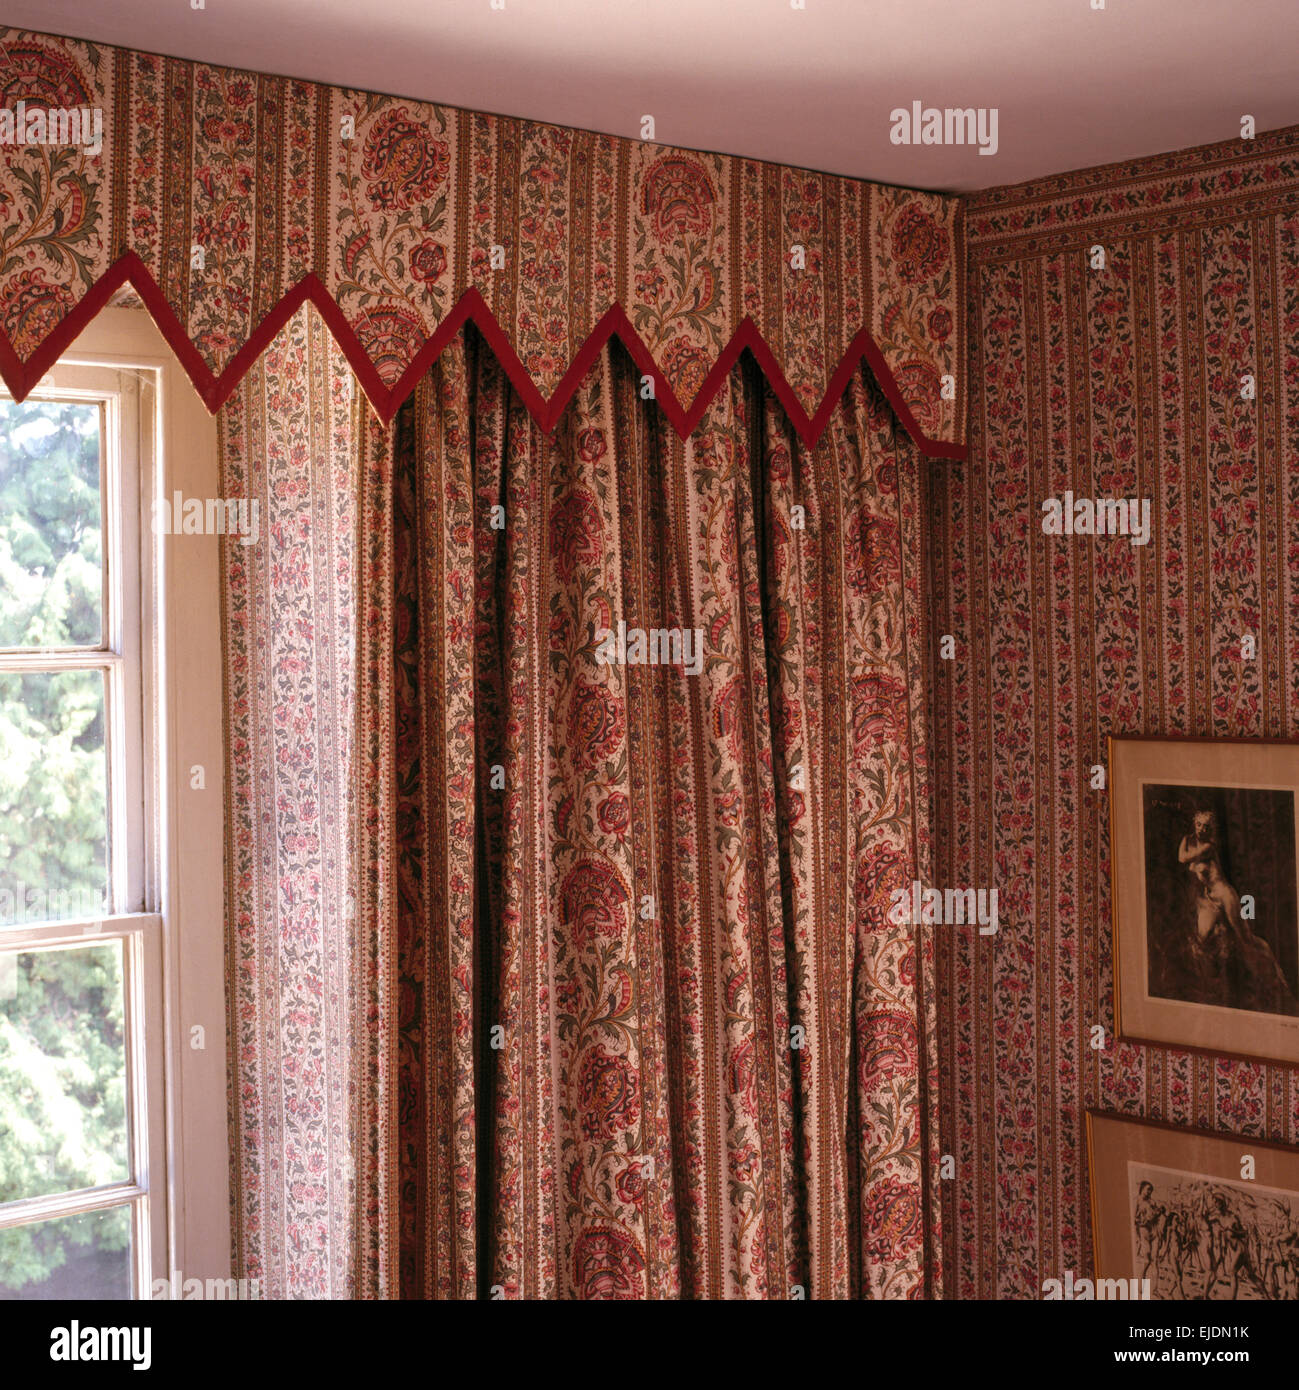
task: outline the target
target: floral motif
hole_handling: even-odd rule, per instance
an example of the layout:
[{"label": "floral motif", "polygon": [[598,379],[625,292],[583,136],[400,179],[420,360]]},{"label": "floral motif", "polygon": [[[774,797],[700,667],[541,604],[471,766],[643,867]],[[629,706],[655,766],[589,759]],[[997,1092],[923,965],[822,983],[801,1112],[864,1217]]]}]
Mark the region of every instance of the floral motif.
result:
[{"label": "floral motif", "polygon": [[412,118],[404,105],[390,111],[373,124],[366,138],[361,173],[367,181],[367,193],[375,209],[405,210],[432,197],[446,180],[449,167],[449,151],[447,143],[432,136],[425,123]]},{"label": "floral motif", "polygon": [[898,1260],[906,1257],[919,1248],[923,1237],[922,1205],[918,1191],[892,1174],[868,1189],[863,1202],[863,1224],[867,1232],[866,1247],[872,1257],[881,1261]]},{"label": "floral motif", "polygon": [[423,320],[413,311],[401,305],[384,305],[363,312],[351,325],[385,383],[390,385],[397,380],[418,352],[424,340]]},{"label": "floral motif", "polygon": [[948,232],[917,203],[904,207],[893,223],[891,238],[893,259],[899,279],[907,285],[916,285],[933,278],[944,268],[950,253]]},{"label": "floral motif", "polygon": [[951,310],[945,305],[938,305],[929,312],[926,320],[926,324],[930,338],[939,343],[945,343],[952,333],[953,321]]},{"label": "floral motif", "polygon": [[433,283],[441,278],[447,267],[447,259],[445,247],[429,238],[424,238],[418,247],[413,247],[408,255],[411,274],[415,280],[426,283]]},{"label": "floral motif", "polygon": [[607,452],[607,444],[602,430],[594,426],[589,426],[579,431],[577,438],[578,455],[584,462],[590,464],[596,463]]},{"label": "floral motif", "polygon": [[575,1242],[573,1257],[574,1284],[582,1298],[589,1301],[634,1300],[643,1298],[644,1255],[635,1240],[626,1232],[608,1225],[596,1225],[583,1230]]},{"label": "floral motif", "polygon": [[603,860],[585,859],[578,861],[565,877],[560,891],[563,919],[572,932],[575,946],[593,937],[617,938],[626,927],[624,912],[631,896],[616,870]]},{"label": "floral motif", "polygon": [[859,1024],[861,1035],[859,1058],[863,1086],[871,1090],[896,1073],[907,1077],[915,1071],[919,1058],[919,1052],[916,1022],[912,1015],[897,1009],[882,1009],[863,1016]]},{"label": "floral motif", "polygon": [[586,488],[575,487],[552,509],[550,527],[551,553],[558,577],[565,584],[571,582],[578,568],[597,565],[601,556],[601,521],[599,505]]},{"label": "floral motif", "polygon": [[690,404],[702,389],[710,369],[710,364],[706,353],[683,336],[673,340],[661,349],[662,368],[682,404]]},{"label": "floral motif", "polygon": [[712,181],[703,165],[698,161],[685,156],[664,154],[658,157],[644,174],[641,187],[642,210],[651,220],[656,235],[661,243],[672,245],[678,238],[691,233],[702,235],[709,231],[712,223],[712,209],[717,197]]},{"label": "floral motif", "polygon": [[904,403],[919,427],[926,432],[938,429],[942,419],[941,383],[939,371],[931,361],[913,357],[899,366],[895,372],[895,379]]},{"label": "floral motif", "polygon": [[581,677],[575,682],[570,700],[568,726],[570,754],[580,766],[591,767],[612,756],[621,745],[624,729],[623,705],[607,684],[594,684]]},{"label": "floral motif", "polygon": [[597,821],[603,833],[623,839],[630,827],[631,817],[629,799],[621,792],[614,792],[602,800],[597,809]]},{"label": "floral motif", "polygon": [[[227,112],[206,117],[199,122],[199,127],[205,139],[211,143],[247,147],[253,140],[253,126],[250,120],[237,118]],[[202,182],[203,175],[201,170],[199,177]]]},{"label": "floral motif", "polygon": [[854,592],[862,597],[882,592],[900,577],[900,557],[898,525],[888,518],[861,508],[850,519],[845,536],[845,567],[847,582]]},{"label": "floral motif", "polygon": [[[91,154],[87,145],[55,144],[17,145],[9,142],[0,151],[0,326],[19,358],[29,357],[67,316],[106,265],[104,244],[99,232],[102,217],[100,187],[103,153]],[[79,111],[102,105],[93,80],[94,46],[17,35],[6,40],[0,36],[0,102],[11,112],[24,102],[30,111]]]},{"label": "floral motif", "polygon": [[624,1204],[635,1205],[642,1203],[646,1194],[646,1181],[644,1171],[644,1162],[638,1159],[631,1162],[619,1173],[616,1183],[616,1190],[619,1198]]},{"label": "floral motif", "polygon": [[717,192],[724,165],[717,157],[663,152],[639,166],[639,214],[634,246],[632,319],[680,402],[692,403],[707,375],[710,360],[725,344],[721,320],[726,313],[725,270],[727,233]]},{"label": "floral motif", "polygon": [[889,845],[871,845],[859,862],[856,880],[856,895],[857,905],[863,919],[878,924],[893,907],[893,893],[902,887],[910,891],[911,874],[909,858],[901,849]]},{"label": "floral motif", "polygon": [[607,1052],[599,1044],[587,1051],[580,1070],[578,1094],[582,1131],[590,1141],[608,1141],[626,1130],[634,1129],[639,1119],[640,1109],[638,1076],[624,1056]]},{"label": "floral motif", "polygon": [[21,38],[4,43],[5,62],[0,74],[0,105],[13,111],[20,100],[31,106],[40,106],[50,109],[80,108],[93,105],[92,91],[69,50],[62,49],[55,43]]},{"label": "floral motif", "polygon": [[713,706],[713,731],[716,738],[726,740],[732,756],[740,757],[742,747],[742,718],[746,707],[744,681],[739,677],[734,677],[723,686],[715,698]]},{"label": "floral motif", "polygon": [[867,671],[854,676],[852,684],[852,729],[855,753],[860,757],[872,748],[887,748],[897,740],[906,726],[907,692],[901,680],[888,672]]},{"label": "floral motif", "polygon": [[20,353],[31,353],[63,318],[73,303],[73,295],[64,285],[48,283],[39,269],[28,269],[0,286],[0,324],[13,347]]}]

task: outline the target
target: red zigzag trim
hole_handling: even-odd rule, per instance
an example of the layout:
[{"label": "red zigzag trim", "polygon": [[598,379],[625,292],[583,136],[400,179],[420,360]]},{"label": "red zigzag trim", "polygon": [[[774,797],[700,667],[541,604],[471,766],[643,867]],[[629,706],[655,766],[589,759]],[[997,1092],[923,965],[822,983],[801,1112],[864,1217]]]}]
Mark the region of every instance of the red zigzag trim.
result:
[{"label": "red zigzag trim", "polygon": [[47,337],[25,363],[20,361],[4,333],[0,333],[0,374],[16,400],[22,401],[123,283],[131,282],[210,412],[215,413],[235,389],[245,373],[304,302],[311,300],[320,312],[378,415],[386,424],[462,325],[472,320],[487,341],[536,423],[549,434],[607,339],[618,336],[641,372],[653,379],[657,401],[682,439],[692,432],[743,350],[750,350],[805,445],[812,446],[822,434],[860,359],[865,358],[904,428],[927,457],[965,459],[965,445],[932,440],[918,427],[879,349],[866,328],[857,332],[834,374],[815,416],[808,416],[750,316],[745,317],[710,372],[689,409],[683,408],[620,304],[610,307],[593,330],[548,402],[541,394],[478,289],[469,287],[392,388],[385,386],[348,321],[316,275],[310,273],[279,301],[217,378],[194,346],[149,271],[135,252],[124,253]]}]

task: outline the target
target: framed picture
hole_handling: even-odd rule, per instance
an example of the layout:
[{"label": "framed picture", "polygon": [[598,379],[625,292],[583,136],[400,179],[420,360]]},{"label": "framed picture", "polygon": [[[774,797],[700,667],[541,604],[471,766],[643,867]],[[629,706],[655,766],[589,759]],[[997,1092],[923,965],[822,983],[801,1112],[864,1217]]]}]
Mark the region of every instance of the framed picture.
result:
[{"label": "framed picture", "polygon": [[1111,801],[1111,884],[1116,1025],[1120,1038],[1255,1060],[1299,1063],[1299,743],[1212,739],[1122,738],[1109,740],[1109,786]]},{"label": "framed picture", "polygon": [[1088,1111],[1086,1123],[1096,1281],[1123,1280],[1130,1297],[1255,1301],[1299,1299],[1299,1149],[1255,1139],[1213,1133]]}]

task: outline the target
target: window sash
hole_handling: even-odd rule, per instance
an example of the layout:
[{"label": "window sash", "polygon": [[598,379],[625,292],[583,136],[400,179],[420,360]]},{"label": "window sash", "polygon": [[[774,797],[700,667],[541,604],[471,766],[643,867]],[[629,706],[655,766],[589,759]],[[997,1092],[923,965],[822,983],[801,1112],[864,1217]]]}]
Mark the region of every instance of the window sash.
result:
[{"label": "window sash", "polygon": [[[124,1181],[0,1203],[0,1229],[127,1204],[131,1205],[133,1297],[149,1296],[152,1270],[167,1269],[165,1202],[166,1120],[163,1085],[164,1021],[163,974],[164,927],[158,914],[130,913],[51,924],[0,927],[0,954],[45,947],[82,945],[116,940],[122,942],[127,1129],[129,1177]],[[148,1051],[152,1039],[158,1056],[151,1068]],[[162,1203],[155,1221],[155,1202]]]},{"label": "window sash", "polygon": [[141,912],[159,905],[149,900],[151,849],[146,843],[146,751],[142,661],[143,565],[150,547],[140,544],[150,533],[141,526],[142,479],[153,432],[145,423],[158,395],[150,373],[104,365],[59,364],[46,375],[27,399],[99,404],[100,410],[100,483],[102,579],[101,643],[98,647],[0,648],[0,672],[29,673],[101,669],[105,677],[105,729],[107,770],[108,906],[113,912]]},{"label": "window sash", "polygon": [[132,1295],[149,1297],[152,1270],[167,1268],[166,1118],[164,1084],[166,1061],[162,918],[149,909],[149,861],[156,853],[147,842],[146,715],[143,707],[142,632],[144,621],[144,568],[149,562],[148,532],[141,522],[142,471],[151,463],[152,430],[147,411],[156,408],[157,392],[147,384],[154,374],[108,366],[60,364],[49,373],[28,399],[98,404],[100,412],[101,618],[99,646],[0,649],[0,673],[101,671],[104,683],[107,839],[106,914],[93,918],[0,926],[0,952],[117,939],[122,949],[129,1180],[0,1204],[0,1229],[125,1205],[130,1208]]}]

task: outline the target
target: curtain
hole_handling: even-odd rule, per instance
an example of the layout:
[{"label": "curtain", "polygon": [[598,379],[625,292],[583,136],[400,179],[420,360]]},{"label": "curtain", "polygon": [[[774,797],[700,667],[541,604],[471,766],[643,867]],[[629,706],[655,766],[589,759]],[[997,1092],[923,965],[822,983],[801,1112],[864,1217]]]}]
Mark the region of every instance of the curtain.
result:
[{"label": "curtain", "polygon": [[[917,525],[919,458],[870,376],[857,373],[817,446],[803,447],[753,365],[743,360],[695,432],[682,442],[640,393],[640,375],[618,346],[606,346],[550,438],[533,421],[472,327],[455,338],[388,430],[366,409],[360,425],[356,813],[357,1290],[373,1297],[632,1299],[907,1297],[938,1291],[939,1230],[926,1216],[935,1098],[929,943],[887,916],[893,892],[928,877],[929,846]],[[637,632],[659,642],[664,663],[637,663]]]},{"label": "curtain", "polygon": [[[1,28],[5,101],[104,115],[103,140],[7,150],[0,187],[14,229],[0,273],[0,374],[21,400],[114,292],[133,285],[209,408],[222,407],[223,492],[259,505],[262,542],[223,549],[229,1046],[235,1267],[272,1296],[895,1297],[939,1290],[939,1229],[925,1214],[935,1165],[928,941],[886,915],[893,893],[929,876],[916,439],[935,457],[961,458],[961,202],[957,198]],[[667,662],[623,661],[646,643]]]},{"label": "curtain", "polygon": [[[287,324],[221,413],[223,491],[260,502],[263,544],[224,549],[229,1044],[234,1268],[273,1297],[918,1297],[941,1292],[941,1234],[928,1190],[937,1166],[929,939],[887,916],[893,891],[928,877],[929,832],[918,529],[922,463],[868,373],[853,377],[820,443],[803,447],[753,363],[743,358],[697,431],[684,443],[663,421],[619,346],[606,347],[551,438],[540,432],[472,327],[456,337],[389,430],[363,400],[319,315],[305,307]],[[677,664],[602,663],[596,638],[617,626],[691,636]]]},{"label": "curtain", "polygon": [[259,509],[260,544],[223,543],[223,642],[226,724],[226,964],[233,1266],[271,1298],[344,1298],[356,1293],[354,1158],[354,871],[350,843],[355,716],[355,527],[358,487],[352,382],[345,360],[315,309],[303,309],[278,335],[218,417],[223,494],[254,499]]}]

